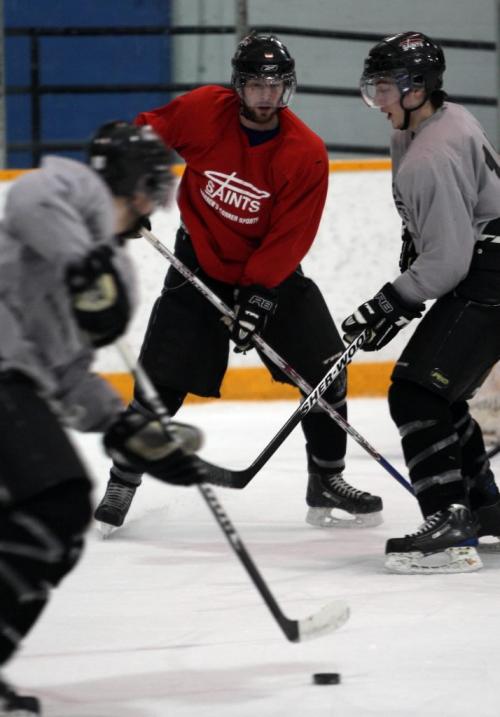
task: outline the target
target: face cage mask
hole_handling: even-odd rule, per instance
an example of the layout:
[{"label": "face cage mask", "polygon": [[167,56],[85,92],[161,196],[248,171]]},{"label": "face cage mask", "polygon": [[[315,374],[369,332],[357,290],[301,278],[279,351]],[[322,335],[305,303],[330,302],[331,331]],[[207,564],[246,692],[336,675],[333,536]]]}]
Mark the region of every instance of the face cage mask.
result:
[{"label": "face cage mask", "polygon": [[163,168],[159,168],[151,173],[143,176],[140,178],[134,190],[134,193],[142,193],[152,200],[156,207],[166,207],[171,198],[172,186],[174,179],[170,167],[166,166]]},{"label": "face cage mask", "polygon": [[[379,108],[385,105],[389,105],[399,101],[403,109],[416,109],[419,107],[409,108],[405,108],[403,104],[404,99],[411,90],[425,89],[425,82],[410,75],[407,70],[401,70],[367,75],[362,75],[360,82],[360,90],[362,98],[366,105],[371,108]],[[427,92],[424,99],[421,104],[424,104],[427,98]]]},{"label": "face cage mask", "polygon": [[296,89],[296,80],[295,73],[291,72],[281,75],[250,74],[239,72],[235,72],[233,79],[233,85],[241,99],[244,103],[243,90],[246,83],[250,80],[254,80],[264,82],[271,86],[275,85],[281,82],[283,83],[283,93],[276,108],[286,108],[291,101]]}]

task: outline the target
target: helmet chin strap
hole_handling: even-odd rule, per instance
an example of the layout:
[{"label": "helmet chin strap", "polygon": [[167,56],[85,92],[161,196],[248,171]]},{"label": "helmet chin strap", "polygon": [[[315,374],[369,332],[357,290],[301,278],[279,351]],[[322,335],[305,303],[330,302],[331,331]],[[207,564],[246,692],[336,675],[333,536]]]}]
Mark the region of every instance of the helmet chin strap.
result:
[{"label": "helmet chin strap", "polygon": [[405,109],[407,108],[402,107],[402,108],[404,112],[404,119],[402,127],[398,128],[402,131],[406,130],[410,127],[409,126],[411,115],[411,110]]},{"label": "helmet chin strap", "polygon": [[421,103],[417,106],[410,109],[406,108],[403,103],[406,95],[402,95],[400,101],[400,105],[404,112],[404,117],[403,126],[399,128],[401,131],[408,130],[411,117],[411,113],[421,108],[426,102],[428,98],[427,91]]}]

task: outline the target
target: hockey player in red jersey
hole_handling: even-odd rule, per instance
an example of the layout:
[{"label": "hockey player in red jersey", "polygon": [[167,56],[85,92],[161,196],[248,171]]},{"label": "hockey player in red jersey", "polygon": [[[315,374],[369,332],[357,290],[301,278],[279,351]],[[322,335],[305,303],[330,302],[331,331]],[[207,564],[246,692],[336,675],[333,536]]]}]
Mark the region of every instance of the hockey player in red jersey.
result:
[{"label": "hockey player in red jersey", "polygon": [[[208,85],[178,97],[167,105],[138,115],[137,122],[151,124],[169,147],[173,147],[187,163],[178,194],[182,224],[177,234],[175,251],[178,258],[199,275],[236,313],[236,322],[228,331],[215,308],[172,268],[168,271],[162,293],[153,309],[140,357],[172,415],[181,407],[187,393],[217,397],[227,367],[230,337],[238,353],[251,350],[253,333],[258,333],[311,384],[315,386],[345,348],[317,285],[303,274],[300,265],[316,235],[328,189],[328,159],[323,141],[287,108],[296,86],[295,63],[287,49],[274,35],[252,34],[240,41],[233,59],[232,89]],[[335,525],[331,509],[338,507],[355,516],[352,525],[378,524],[382,507],[381,499],[351,487],[342,477],[347,436],[322,410],[312,411],[301,421],[307,444],[309,478],[306,497],[309,523],[323,527]],[[141,477],[116,463],[112,468],[108,489],[95,514],[97,521],[121,526]],[[342,374],[326,397],[340,414],[346,416],[346,377]],[[261,357],[275,380],[290,382],[265,356]],[[130,411],[147,411],[137,391]]]}]

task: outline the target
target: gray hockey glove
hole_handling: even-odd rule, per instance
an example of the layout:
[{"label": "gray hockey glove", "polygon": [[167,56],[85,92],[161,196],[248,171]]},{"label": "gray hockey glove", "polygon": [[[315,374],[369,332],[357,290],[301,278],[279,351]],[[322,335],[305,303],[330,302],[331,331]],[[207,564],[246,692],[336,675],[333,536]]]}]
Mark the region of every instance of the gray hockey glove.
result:
[{"label": "gray hockey glove", "polygon": [[90,252],[81,262],[69,266],[66,273],[66,281],[71,296],[73,312],[80,329],[84,332],[92,345],[97,348],[111,343],[117,338],[124,333],[131,315],[131,308],[127,293],[121,279],[112,262],[113,250],[110,246],[101,246]]},{"label": "gray hockey glove", "polygon": [[193,426],[171,421],[167,432],[157,419],[150,419],[137,412],[124,411],[103,436],[103,442],[107,453],[119,465],[141,473],[145,472],[165,482],[186,486],[203,481],[206,477],[206,470],[200,460],[193,454],[202,446],[203,436],[200,430]]},{"label": "gray hockey glove", "polygon": [[257,285],[250,286],[240,287],[235,290],[235,321],[232,326],[231,337],[236,345],[234,351],[238,353],[244,353],[253,347],[253,334],[261,334],[267,322],[275,311],[277,304],[276,291]]},{"label": "gray hockey glove", "polygon": [[345,333],[343,337],[345,342],[349,344],[361,333],[366,329],[369,329],[367,338],[362,347],[366,351],[376,351],[388,344],[397,334],[404,327],[413,319],[420,317],[425,309],[425,304],[410,305],[404,302],[391,284],[387,283],[382,288],[372,299],[359,306],[356,311],[345,319],[342,323],[342,328]]}]

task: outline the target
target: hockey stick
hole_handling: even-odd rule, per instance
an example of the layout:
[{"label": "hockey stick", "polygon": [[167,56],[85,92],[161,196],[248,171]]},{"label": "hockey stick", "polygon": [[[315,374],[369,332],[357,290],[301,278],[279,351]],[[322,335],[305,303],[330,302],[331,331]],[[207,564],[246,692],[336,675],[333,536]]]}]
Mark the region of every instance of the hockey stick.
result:
[{"label": "hockey stick", "polygon": [[[328,415],[409,492],[414,495],[413,487],[394,467],[329,404],[320,397],[322,393],[319,389],[324,379],[314,389],[291,367],[258,335],[254,335],[253,340],[255,345],[293,381],[306,396],[299,409],[302,418],[317,402]],[[160,253],[224,315],[234,321],[234,312],[163,244],[152,232],[145,228],[141,228],[141,235]],[[207,463],[210,473],[210,482],[231,487],[228,482],[234,472]],[[265,453],[265,460],[259,465],[259,469],[270,457],[276,449],[271,449],[269,444],[259,458]]]},{"label": "hockey stick", "polygon": [[[340,600],[328,604],[314,614],[300,620],[290,619],[283,613],[244,545],[236,529],[211,488],[201,482],[197,487],[234,552],[240,560],[262,598],[288,640],[292,642],[298,642],[318,637],[339,628],[348,620],[350,612],[347,604]],[[121,355],[125,364],[133,375],[149,405],[167,432],[170,421],[170,416],[149,378],[139,363],[135,362],[127,345],[122,339],[115,344]]]},{"label": "hockey stick", "polygon": [[500,443],[499,443],[488,450],[486,454],[487,458],[490,459],[497,455],[500,451]]},{"label": "hockey stick", "polygon": [[210,482],[221,486],[236,489],[243,489],[268,461],[300,422],[303,417],[310,411],[315,402],[327,389],[341,372],[351,361],[353,356],[365,340],[364,332],[354,340],[313,390],[311,395],[307,397],[306,401],[302,402],[278,432],[271,440],[249,467],[241,470],[230,470],[204,461],[209,473]]}]

